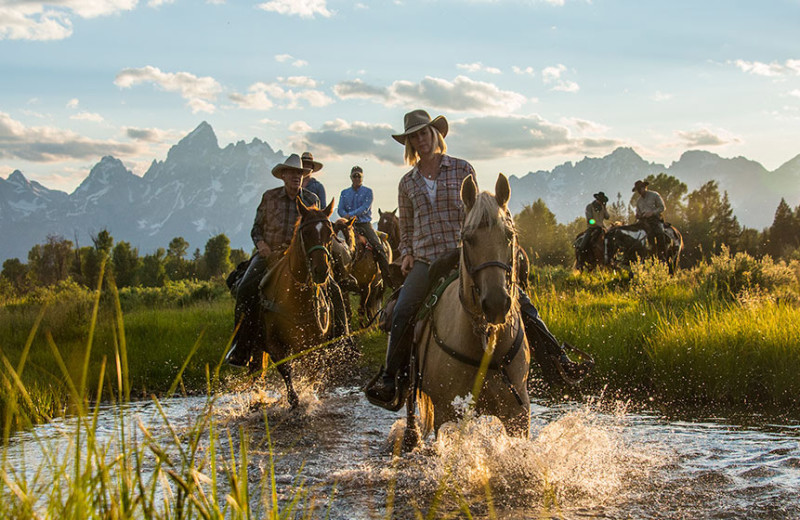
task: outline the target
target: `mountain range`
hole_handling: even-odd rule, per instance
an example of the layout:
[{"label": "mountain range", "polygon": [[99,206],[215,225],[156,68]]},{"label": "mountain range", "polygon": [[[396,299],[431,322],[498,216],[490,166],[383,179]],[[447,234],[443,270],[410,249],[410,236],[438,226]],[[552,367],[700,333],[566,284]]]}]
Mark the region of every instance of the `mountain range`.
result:
[{"label": "mountain range", "polygon": [[[49,189],[27,178],[18,170],[0,181],[0,261],[14,257],[25,260],[32,245],[45,242],[48,235],[60,235],[82,246],[91,244],[90,237],[106,228],[117,241],[128,241],[144,255],[167,245],[172,238],[182,236],[194,247],[202,247],[211,236],[224,232],[230,239],[232,247],[251,249],[250,228],[260,196],[265,190],[279,185],[280,181],[269,175],[272,167],[285,159],[285,155],[256,138],[248,143],[242,141],[220,148],[214,131],[208,123],[203,122],[172,147],[163,161],[154,161],[142,177],[135,175],[118,159],[108,156],[102,158],[72,193]],[[727,191],[735,213],[742,224],[759,229],[769,226],[781,196],[794,207],[800,198],[800,154],[771,173],[757,162],[741,157],[726,159],[707,151],[688,151],[668,167],[646,161],[630,148],[618,148],[608,156],[564,163],[549,171],[530,172],[522,177],[510,176],[511,208],[515,213],[538,198],[542,198],[560,222],[568,222],[582,215],[594,192],[603,190],[613,202],[618,192],[628,202],[635,180],[663,172],[676,177],[688,185],[690,191],[713,179],[718,181],[721,191]],[[230,208],[248,208],[247,218],[243,219],[242,212]]]}]

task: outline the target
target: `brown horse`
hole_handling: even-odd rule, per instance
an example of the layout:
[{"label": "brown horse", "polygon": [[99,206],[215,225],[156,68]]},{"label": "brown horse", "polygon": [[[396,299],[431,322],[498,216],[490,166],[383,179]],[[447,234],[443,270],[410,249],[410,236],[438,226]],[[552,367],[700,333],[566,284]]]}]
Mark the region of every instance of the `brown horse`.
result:
[{"label": "brown horse", "polygon": [[418,399],[423,439],[431,430],[438,431],[443,423],[456,419],[458,414],[453,405],[455,398],[472,395],[477,413],[497,416],[511,434],[527,437],[530,420],[530,405],[527,388],[530,355],[517,299],[518,244],[512,216],[507,206],[510,194],[508,180],[500,173],[495,187],[496,195],[485,192],[477,193],[477,187],[470,175],[461,185],[461,198],[467,211],[463,225],[458,279],[444,290],[420,332],[420,340],[415,344],[411,395],[407,401],[408,416],[405,442],[407,446],[416,442],[414,401]]},{"label": "brown horse", "polygon": [[[354,277],[357,285],[360,302],[359,307],[360,314],[370,320],[377,313],[380,307],[384,290],[384,284],[379,267],[373,256],[366,239],[356,232],[353,227],[356,217],[349,219],[340,218],[334,224],[334,231],[343,237],[344,251],[339,251],[341,246],[336,245],[335,255],[339,256],[347,273]],[[385,254],[388,262],[392,263],[392,251],[388,241],[385,237],[381,236]]]},{"label": "brown horse", "polygon": [[290,245],[283,256],[264,279],[260,288],[262,317],[264,325],[264,350],[275,363],[286,385],[288,402],[294,408],[299,402],[298,396],[293,387],[290,363],[287,359],[330,338],[333,331],[333,315],[332,304],[327,295],[327,285],[331,271],[331,255],[330,251],[333,229],[329,218],[333,210],[333,201],[322,211],[315,206],[307,207],[298,198],[297,205],[300,218],[296,224]]}]

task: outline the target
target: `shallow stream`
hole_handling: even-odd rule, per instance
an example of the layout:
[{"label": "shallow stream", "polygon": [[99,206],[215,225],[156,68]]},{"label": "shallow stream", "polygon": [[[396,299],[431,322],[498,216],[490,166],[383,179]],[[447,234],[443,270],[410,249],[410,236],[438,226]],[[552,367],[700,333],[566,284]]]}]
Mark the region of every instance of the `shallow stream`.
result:
[{"label": "shallow stream", "polygon": [[[315,498],[315,518],[350,519],[385,518],[390,509],[396,518],[413,518],[415,510],[425,514],[434,506],[438,517],[467,507],[474,518],[728,518],[767,519],[800,518],[800,423],[785,421],[783,425],[755,417],[733,420],[719,417],[690,420],[667,419],[654,413],[628,411],[621,404],[600,402],[554,404],[546,401],[533,402],[531,435],[528,441],[505,436],[500,425],[490,418],[474,418],[457,426],[446,425],[436,441],[429,437],[423,447],[397,458],[391,456],[390,432],[402,427],[403,414],[388,412],[370,405],[357,388],[338,388],[318,395],[309,390],[302,393],[300,407],[292,412],[274,393],[250,392],[220,396],[213,406],[218,423],[236,437],[240,426],[251,433],[248,476],[255,489],[269,471],[269,449],[265,434],[264,415],[269,421],[277,484],[286,498],[300,483]],[[43,458],[38,446],[46,445],[48,454],[67,450],[74,423],[68,420],[55,422],[15,436],[8,448],[6,464],[31,473]],[[188,428],[204,409],[206,397],[168,399],[161,403],[176,431]],[[154,432],[166,432],[152,402],[131,403],[124,413],[148,425]],[[118,410],[110,406],[101,412],[97,429],[99,437],[115,438]],[[437,490],[444,490],[437,502]]]}]

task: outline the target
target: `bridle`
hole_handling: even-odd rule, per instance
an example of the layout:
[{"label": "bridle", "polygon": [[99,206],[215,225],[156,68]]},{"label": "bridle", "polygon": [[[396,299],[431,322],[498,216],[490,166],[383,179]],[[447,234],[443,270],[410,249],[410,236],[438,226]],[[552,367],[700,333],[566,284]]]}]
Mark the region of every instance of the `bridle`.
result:
[{"label": "bridle", "polygon": [[301,249],[303,250],[306,265],[307,277],[306,282],[311,276],[311,254],[316,251],[323,251],[329,262],[333,263],[333,258],[331,253],[329,247],[321,244],[316,244],[306,248],[305,242],[302,231],[308,226],[314,225],[321,223],[328,228],[333,237],[333,224],[326,218],[316,218],[300,223],[297,230],[299,237]]}]

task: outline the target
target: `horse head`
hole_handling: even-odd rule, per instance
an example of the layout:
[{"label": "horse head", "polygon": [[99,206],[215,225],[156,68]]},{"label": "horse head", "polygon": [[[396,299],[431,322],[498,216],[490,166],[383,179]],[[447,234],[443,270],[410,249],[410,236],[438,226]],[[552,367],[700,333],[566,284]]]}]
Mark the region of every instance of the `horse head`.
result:
[{"label": "horse head", "polygon": [[322,284],[327,280],[331,269],[331,255],[330,250],[333,233],[333,226],[329,219],[333,211],[333,199],[326,208],[320,210],[315,206],[307,207],[298,197],[297,206],[300,219],[295,230],[295,238],[298,239],[305,259],[307,268],[312,280],[316,284]]},{"label": "horse head", "polygon": [[396,214],[397,208],[392,211],[382,212],[379,207],[378,211],[379,215],[379,220],[377,225],[377,229],[387,234],[390,245],[395,250],[398,247],[400,239],[400,234],[399,219]]},{"label": "horse head", "polygon": [[516,299],[516,272],[517,242],[513,219],[507,206],[510,195],[510,187],[507,179],[503,174],[499,174],[495,188],[495,195],[485,192],[478,193],[476,185],[471,175],[465,178],[461,187],[461,199],[464,204],[466,213],[462,229],[461,280],[462,301],[467,300],[472,302],[488,324],[497,325],[505,322]]},{"label": "horse head", "polygon": [[351,252],[354,252],[356,243],[354,227],[357,217],[348,218],[340,218],[335,221],[333,225],[334,234],[341,235]]}]

